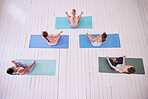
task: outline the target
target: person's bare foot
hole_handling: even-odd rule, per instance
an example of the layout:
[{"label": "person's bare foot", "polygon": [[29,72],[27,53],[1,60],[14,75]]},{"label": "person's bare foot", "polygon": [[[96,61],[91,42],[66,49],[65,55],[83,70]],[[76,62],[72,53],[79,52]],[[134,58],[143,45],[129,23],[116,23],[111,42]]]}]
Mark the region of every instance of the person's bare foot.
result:
[{"label": "person's bare foot", "polygon": [[81,15],[84,13],[82,10]]},{"label": "person's bare foot", "polygon": [[88,33],[85,34],[88,35]]}]

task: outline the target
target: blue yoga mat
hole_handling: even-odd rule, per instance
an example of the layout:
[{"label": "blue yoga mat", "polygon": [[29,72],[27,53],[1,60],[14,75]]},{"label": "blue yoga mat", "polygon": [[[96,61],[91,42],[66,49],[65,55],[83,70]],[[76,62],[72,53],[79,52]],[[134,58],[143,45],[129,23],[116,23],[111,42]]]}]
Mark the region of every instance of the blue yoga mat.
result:
[{"label": "blue yoga mat", "polygon": [[[32,71],[29,75],[55,75],[56,65],[56,60],[36,60],[35,66]],[[34,61],[35,60],[21,59],[17,59],[14,61],[19,62],[20,62],[25,65],[31,65]]]},{"label": "blue yoga mat", "polygon": [[51,45],[53,46],[48,45],[47,41],[45,41],[42,37],[42,35],[31,35],[30,40],[29,48],[60,48],[67,49],[69,46],[69,35],[61,35],[57,44],[58,45]]},{"label": "blue yoga mat", "polygon": [[[93,46],[90,41],[87,35],[80,34],[79,37],[79,44],[80,48],[118,48],[122,46],[120,46],[120,42],[119,35],[117,34],[107,34],[107,40],[100,45],[102,46],[97,47]],[[96,37],[101,34],[91,34],[92,36]]]},{"label": "blue yoga mat", "polygon": [[[55,29],[73,29],[75,28],[71,28],[71,27],[67,18],[68,17],[56,17]],[[92,28],[92,16],[84,16],[86,17],[81,17],[81,19],[78,27],[74,29],[83,29]]]}]

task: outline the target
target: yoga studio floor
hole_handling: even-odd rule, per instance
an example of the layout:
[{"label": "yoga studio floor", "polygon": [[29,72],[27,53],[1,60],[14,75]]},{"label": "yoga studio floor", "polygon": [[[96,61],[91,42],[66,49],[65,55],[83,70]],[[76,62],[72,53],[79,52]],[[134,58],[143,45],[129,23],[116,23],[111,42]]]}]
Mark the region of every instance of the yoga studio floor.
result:
[{"label": "yoga studio floor", "polygon": [[[148,31],[148,0],[0,0],[0,99],[148,99]],[[130,74],[100,73],[98,70],[98,56],[102,57],[109,56],[114,57],[121,56],[125,55],[129,58],[142,58],[143,60],[145,70],[145,74]],[[28,75],[22,76],[11,76],[6,73],[7,68],[14,65],[10,62],[15,59],[25,59],[56,60],[56,72],[55,76]],[[69,48],[67,49],[34,48],[29,48],[30,35],[41,35],[42,30],[46,30],[50,33],[58,33],[63,30],[63,35],[69,35]],[[105,32],[108,34],[118,33],[120,37],[121,48],[79,48],[79,34],[83,34],[88,33],[93,34],[99,34]],[[84,12],[83,16],[92,16],[92,29],[59,29],[55,29],[55,17],[66,17],[65,11],[67,11],[70,15],[72,8],[76,9],[79,15],[81,11],[85,11]]]}]

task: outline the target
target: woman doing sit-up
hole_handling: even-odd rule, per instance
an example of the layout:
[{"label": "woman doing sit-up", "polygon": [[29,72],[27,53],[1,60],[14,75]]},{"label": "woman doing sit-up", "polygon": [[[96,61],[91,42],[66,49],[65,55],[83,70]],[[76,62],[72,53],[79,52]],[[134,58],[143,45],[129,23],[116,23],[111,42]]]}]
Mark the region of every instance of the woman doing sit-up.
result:
[{"label": "woman doing sit-up", "polygon": [[110,58],[108,58],[108,55],[106,58],[109,64],[112,68],[118,72],[123,73],[130,74],[131,73],[135,73],[136,70],[135,69],[133,66],[127,65],[125,64],[125,60],[126,56],[121,57],[112,59]]},{"label": "woman doing sit-up", "polygon": [[20,75],[29,74],[31,72],[35,65],[36,61],[34,61],[31,65],[27,65],[27,66],[19,62],[12,61],[13,64],[14,62],[15,66],[16,67],[11,67],[7,69],[7,73],[13,75]]},{"label": "woman doing sit-up", "polygon": [[103,33],[99,35],[100,36],[95,37],[91,35],[90,36],[87,32],[86,34],[91,42],[92,45],[95,46],[100,46],[105,40],[106,42],[107,36],[106,32]]},{"label": "woman doing sit-up", "polygon": [[47,31],[43,31],[42,34],[43,37],[42,38],[46,41],[47,41],[49,45],[56,45],[60,37],[60,34],[64,32],[62,31],[59,33],[55,35],[49,35]]},{"label": "woman doing sit-up", "polygon": [[80,15],[76,17],[76,10],[74,9],[72,9],[72,16],[69,16],[67,12],[66,13],[69,23],[72,28],[77,28],[79,25],[80,20],[83,13],[82,11]]}]

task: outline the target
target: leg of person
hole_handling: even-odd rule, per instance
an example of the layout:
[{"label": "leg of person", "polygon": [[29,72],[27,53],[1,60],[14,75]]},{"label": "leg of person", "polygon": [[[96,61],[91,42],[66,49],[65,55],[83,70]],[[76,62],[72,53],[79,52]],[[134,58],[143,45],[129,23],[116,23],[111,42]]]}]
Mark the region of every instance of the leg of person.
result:
[{"label": "leg of person", "polygon": [[49,45],[56,45],[60,37],[60,35],[58,34],[54,35],[57,37],[55,39],[55,36],[53,40],[52,38],[53,42]]},{"label": "leg of person", "polygon": [[24,68],[27,67],[23,64],[19,62],[16,63],[18,67],[22,67]]},{"label": "leg of person", "polygon": [[117,62],[118,60],[117,64],[123,64],[123,57],[116,58]]},{"label": "leg of person", "polygon": [[59,37],[61,33],[59,33],[54,36],[50,36],[50,39],[51,41]]},{"label": "leg of person", "polygon": [[86,34],[91,42],[91,43],[95,41],[94,39],[96,39],[91,35],[89,35],[88,33]]},{"label": "leg of person", "polygon": [[54,44],[56,45],[60,37],[60,34],[56,39]]},{"label": "leg of person", "polygon": [[116,62],[113,61],[113,59],[109,58],[110,61],[113,66],[116,66],[117,65]]},{"label": "leg of person", "polygon": [[[35,65],[34,63],[32,67],[30,67],[27,71],[26,69],[26,74],[28,74],[33,71],[31,70],[33,69]],[[31,65],[26,66],[29,67]]]}]

